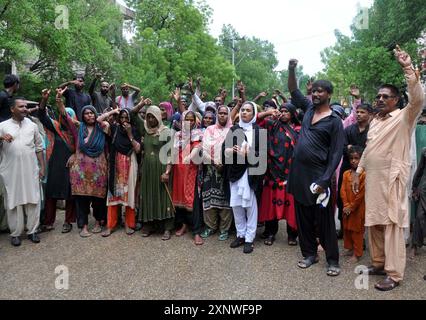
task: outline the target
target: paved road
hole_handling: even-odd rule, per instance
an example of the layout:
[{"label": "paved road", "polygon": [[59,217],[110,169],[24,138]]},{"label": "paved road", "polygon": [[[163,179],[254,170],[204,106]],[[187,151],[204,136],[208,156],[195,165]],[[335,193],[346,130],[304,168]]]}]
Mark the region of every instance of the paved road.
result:
[{"label": "paved road", "polygon": [[[408,261],[406,279],[402,286],[391,292],[385,293],[374,290],[374,282],[380,277],[372,277],[367,290],[356,290],[355,283],[357,276],[354,272],[355,266],[342,261],[342,275],[337,278],[326,277],[324,253],[321,257],[321,262],[308,270],[301,270],[295,265],[300,257],[300,249],[287,246],[284,228],[282,224],[274,247],[266,247],[258,239],[253,255],[244,255],[241,249],[229,249],[229,243],[220,243],[214,235],[203,247],[196,247],[192,244],[190,235],[166,242],[160,241],[161,235],[143,238],[138,233],[129,238],[121,229],[106,240],[97,235],[87,239],[80,238],[76,229],[66,236],[60,233],[63,216],[59,213],[56,230],[41,235],[42,242],[36,246],[25,239],[21,247],[15,248],[10,245],[8,235],[0,234],[0,299],[182,299],[186,300],[197,299],[239,299],[258,300],[317,299],[321,300],[352,299],[360,300],[384,299],[388,300],[403,299],[426,299],[426,282],[422,279],[426,271],[426,250],[414,261]],[[59,290],[55,289],[55,268],[61,264],[69,269],[69,290]],[[362,259],[361,264],[368,265],[368,256]]]}]

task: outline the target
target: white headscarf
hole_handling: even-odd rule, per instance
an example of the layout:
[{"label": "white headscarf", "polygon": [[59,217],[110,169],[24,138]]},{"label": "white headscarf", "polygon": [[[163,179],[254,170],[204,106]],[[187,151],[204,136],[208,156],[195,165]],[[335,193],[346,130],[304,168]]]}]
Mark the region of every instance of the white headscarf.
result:
[{"label": "white headscarf", "polygon": [[144,121],[144,125],[146,132],[150,135],[160,136],[161,132],[167,129],[164,125],[162,120],[161,111],[159,107],[155,106],[151,106],[147,109],[145,119],[147,119],[148,114],[150,114],[156,118],[159,125],[155,128],[150,128],[147,122],[147,120]]},{"label": "white headscarf", "polygon": [[[257,107],[255,103],[250,101],[247,101],[243,103],[243,105],[240,110],[239,115],[239,126],[245,131],[252,131],[253,125],[255,122],[256,124],[257,116]],[[252,120],[248,123],[244,122],[242,119],[242,110],[245,105],[247,105],[248,104],[252,106],[254,115]]]}]

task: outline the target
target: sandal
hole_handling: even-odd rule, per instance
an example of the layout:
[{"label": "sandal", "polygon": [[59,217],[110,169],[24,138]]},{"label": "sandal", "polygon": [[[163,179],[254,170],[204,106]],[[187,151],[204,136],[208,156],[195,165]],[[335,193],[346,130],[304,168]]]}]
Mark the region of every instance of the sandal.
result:
[{"label": "sandal", "polygon": [[145,238],[150,237],[151,233],[149,230],[145,229],[142,228],[141,234],[143,235],[141,236]]},{"label": "sandal", "polygon": [[92,236],[92,232],[91,234],[88,230],[83,230],[79,233],[80,237],[85,238],[91,237]]},{"label": "sandal", "polygon": [[72,224],[66,223],[65,222],[62,228],[62,232],[63,234],[71,232],[73,227]]},{"label": "sandal", "polygon": [[224,231],[220,232],[219,238],[218,236],[219,241],[227,241],[229,239],[229,235],[228,231]]},{"label": "sandal", "polygon": [[275,241],[275,237],[273,235],[269,235],[267,238],[266,240],[265,238],[264,244],[268,246],[272,246]]},{"label": "sandal", "polygon": [[297,246],[298,244],[297,240],[293,239],[288,239],[288,245],[291,246]]},{"label": "sandal", "polygon": [[135,230],[131,228],[126,226],[125,228],[126,230],[126,234],[130,236],[134,234],[135,232]]},{"label": "sandal", "polygon": [[162,241],[167,241],[171,239],[171,232],[166,230],[163,235],[162,237]]},{"label": "sandal", "polygon": [[202,237],[200,238],[206,239],[208,238],[215,233],[215,230],[208,228],[206,228],[200,236]]},{"label": "sandal", "polygon": [[102,229],[100,225],[96,225],[91,231],[93,234],[97,234],[102,232]]},{"label": "sandal", "polygon": [[101,236],[105,238],[111,236],[112,232],[112,230],[110,229],[106,229],[102,232]]},{"label": "sandal", "polygon": [[307,269],[313,265],[319,262],[319,260],[318,256],[314,256],[316,257],[309,257],[302,260],[298,262],[298,267],[302,269]]},{"label": "sandal", "polygon": [[340,275],[341,269],[340,271],[340,267],[336,266],[328,266],[327,271],[327,275],[331,277],[335,277]]}]

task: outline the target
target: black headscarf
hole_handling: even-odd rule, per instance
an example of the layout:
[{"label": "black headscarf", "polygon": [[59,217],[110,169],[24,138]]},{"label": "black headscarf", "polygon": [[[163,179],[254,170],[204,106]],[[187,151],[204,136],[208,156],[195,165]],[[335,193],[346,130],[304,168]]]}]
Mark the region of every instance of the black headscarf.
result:
[{"label": "black headscarf", "polygon": [[[293,152],[298,136],[297,132],[287,123],[285,123],[278,119],[278,120],[267,122],[268,138],[268,168],[264,183],[271,185],[273,189],[281,189],[285,188],[285,182],[287,181],[290,167],[293,160]],[[293,124],[297,124],[298,122],[296,107],[289,103],[282,105],[280,109],[286,108],[290,112],[292,119],[290,120]]]},{"label": "black headscarf", "polygon": [[[111,136],[112,138],[110,151],[109,156],[109,164],[110,162],[109,171],[109,189],[111,193],[115,196],[115,178],[116,160],[116,156],[117,152],[127,156],[130,156],[133,150],[132,143],[128,137],[127,132],[120,124],[111,125]],[[132,132],[133,136],[136,141],[140,140],[139,134],[136,128],[132,127]],[[120,115],[124,112],[126,112],[130,119],[130,109],[125,108],[120,111]]]}]

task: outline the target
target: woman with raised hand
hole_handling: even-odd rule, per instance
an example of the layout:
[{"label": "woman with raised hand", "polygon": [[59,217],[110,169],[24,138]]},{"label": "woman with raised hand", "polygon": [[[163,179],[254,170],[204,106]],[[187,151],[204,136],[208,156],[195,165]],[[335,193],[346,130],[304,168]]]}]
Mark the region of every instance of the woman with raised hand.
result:
[{"label": "woman with raised hand", "polygon": [[[120,110],[116,109],[102,115],[97,120],[107,135],[111,137],[109,156],[108,192],[107,203],[108,210],[107,217],[107,227],[102,234],[103,237],[109,237],[113,231],[117,224],[118,217],[120,206],[125,206],[125,224],[126,234],[130,235],[134,234],[135,222],[135,192],[137,180],[137,173],[138,167],[136,154],[140,152],[141,148],[140,138],[137,130],[130,125],[130,110],[125,108]],[[119,119],[117,124],[110,124],[106,119],[112,114],[119,114]]]},{"label": "woman with raised hand", "polygon": [[[96,122],[97,114],[96,110],[93,106],[89,105],[82,108],[81,113],[82,122],[79,123],[76,153],[69,158],[68,165],[70,169],[70,174],[72,194],[75,198],[77,207],[78,226],[81,230],[79,235],[84,238],[90,237],[94,233],[102,233],[102,227],[106,220],[106,204],[107,182],[107,161],[105,153],[105,134],[100,125]],[[94,216],[96,220],[95,226],[89,233],[88,226],[88,217],[90,213],[90,207],[92,207]],[[71,124],[76,129],[75,124]]]},{"label": "woman with raised hand", "polygon": [[59,112],[59,119],[55,120],[48,115],[46,108],[47,102],[50,94],[50,90],[43,90],[42,99],[38,113],[38,117],[46,130],[49,142],[46,152],[46,158],[48,169],[46,188],[45,217],[43,223],[44,229],[47,231],[53,230],[56,217],[56,208],[57,200],[66,200],[65,213],[65,219],[61,233],[69,233],[72,229],[72,223],[76,223],[76,208],[74,199],[71,196],[71,188],[69,171],[66,167],[67,162],[71,156],[76,150],[77,132],[70,123],[78,120],[73,109],[65,107],[62,97],[67,88],[62,89],[57,89],[56,100]]}]

